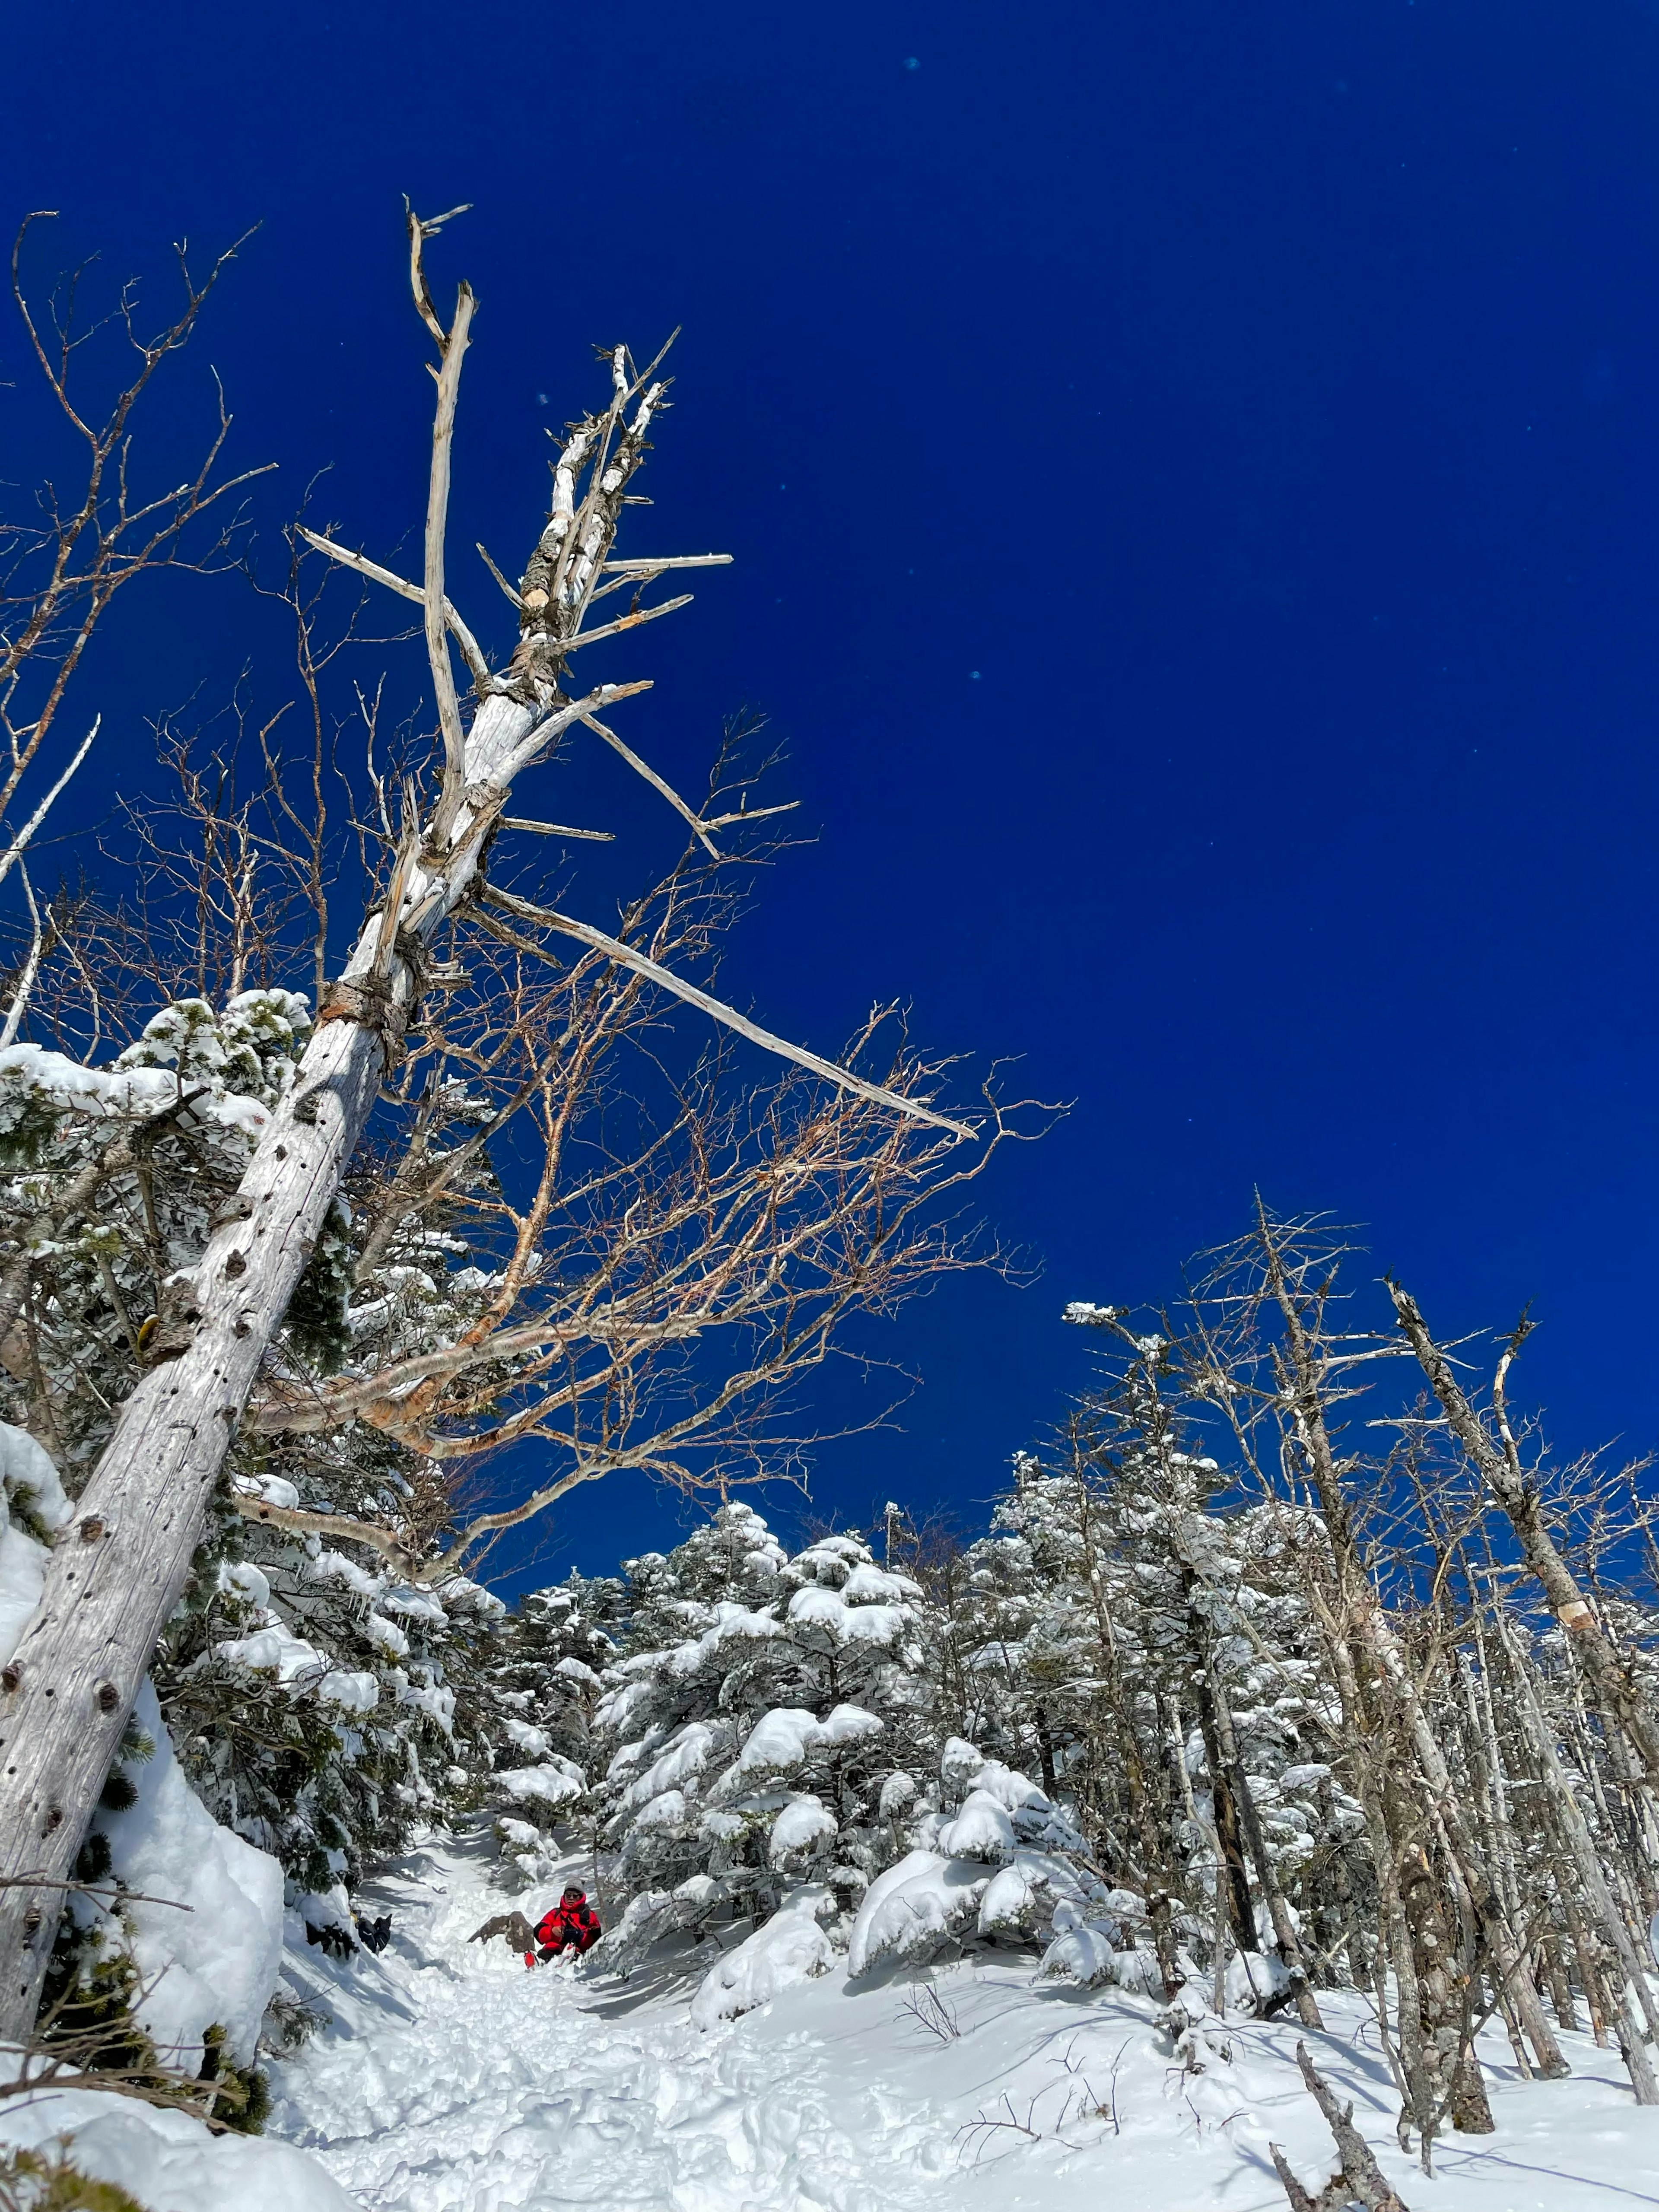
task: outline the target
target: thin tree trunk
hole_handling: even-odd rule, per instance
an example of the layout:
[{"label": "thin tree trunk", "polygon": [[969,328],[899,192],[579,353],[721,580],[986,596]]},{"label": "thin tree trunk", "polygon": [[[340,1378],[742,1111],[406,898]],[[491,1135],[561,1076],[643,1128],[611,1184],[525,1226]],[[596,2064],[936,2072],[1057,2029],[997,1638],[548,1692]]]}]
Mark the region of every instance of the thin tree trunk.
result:
[{"label": "thin tree trunk", "polygon": [[[1465,1763],[1474,1782],[1476,1821],[1480,1844],[1494,1882],[1499,1910],[1513,1929],[1523,1926],[1514,1878],[1512,1840],[1500,1822],[1498,1808],[1502,1802],[1501,1778],[1497,1775],[1492,1749],[1481,1726],[1473,1674],[1463,1654],[1455,1662],[1462,1698]],[[1523,2079],[1534,2079],[1534,2069],[1523,2040],[1513,1997],[1500,1972],[1493,1977],[1495,2004],[1510,2039],[1517,2068]]]},{"label": "thin tree trunk", "polygon": [[1463,1394],[1449,1360],[1433,1339],[1416,1303],[1396,1285],[1389,1285],[1400,1323],[1452,1428],[1516,1532],[1524,1559],[1601,1702],[1624,1729],[1651,1783],[1659,1787],[1659,1724],[1622,1657],[1610,1641],[1547,1527],[1541,1498],[1523,1468],[1505,1414],[1503,1385],[1522,1331],[1499,1363],[1494,1390],[1500,1439],[1495,1441]]},{"label": "thin tree trunk", "polygon": [[[1631,1821],[1630,1856],[1641,1895],[1641,1917],[1650,1923],[1659,1909],[1659,1835],[1656,1834],[1652,1796],[1635,1772],[1627,1743],[1620,1729],[1602,1723],[1609,1767],[1617,1783]],[[1589,1725],[1581,1691],[1578,1703],[1582,1726]]]},{"label": "thin tree trunk", "polygon": [[1039,1698],[1033,1705],[1034,1726],[1038,1742],[1044,1791],[1052,1797],[1057,1793],[1058,1783],[1051,1729],[1046,1708]]},{"label": "thin tree trunk", "polygon": [[1492,1871],[1505,1914],[1516,1928],[1524,1922],[1517,1851],[1510,1808],[1502,1743],[1498,1730],[1480,1607],[1472,1606],[1471,1619],[1480,1665],[1479,1680],[1465,1661],[1461,1668],[1474,1742],[1479,1746],[1477,1765],[1483,1784],[1486,1808],[1492,1835]]},{"label": "thin tree trunk", "polygon": [[1287,1349],[1285,1376],[1294,1386],[1296,1433],[1320,1503],[1335,1571],[1342,1616],[1337,1632],[1364,1650],[1379,1690],[1400,1711],[1445,1837],[1449,1862],[1460,1884],[1459,1906],[1492,1941],[1501,1972],[1539,2055],[1539,2071],[1553,2079],[1571,2070],[1544,2017],[1528,1964],[1519,1950],[1416,1688],[1368,1576],[1349,1512],[1347,1496],[1326,1422],[1320,1338],[1310,1334],[1266,1213],[1258,1200],[1258,1228],[1270,1286],[1285,1320]]},{"label": "thin tree trunk", "polygon": [[[1401,1824],[1386,1767],[1381,1777],[1367,1768],[1361,1793],[1373,1842],[1379,1889],[1380,1932],[1395,1972],[1399,2063],[1397,2072],[1403,2102],[1395,2132],[1402,2149],[1409,2150],[1412,2129],[1431,2141],[1437,2106],[1432,2062],[1425,2040],[1423,1998],[1418,1974],[1417,1953],[1404,1902],[1400,1871],[1406,1850],[1398,1833]],[[1380,2025],[1386,2038],[1385,1985],[1380,1948],[1377,1973]]]},{"label": "thin tree trunk", "polygon": [[1517,1687],[1524,1725],[1585,1894],[1623,1970],[1627,1990],[1620,2016],[1639,2011],[1620,2031],[1620,2039],[1638,2104],[1659,2105],[1659,2087],[1641,2031],[1644,2020],[1655,2039],[1659,2041],[1659,2009],[1624,1917],[1611,1893],[1585,1817],[1560,1766],[1548,1723],[1540,1710],[1524,1657],[1514,1649],[1500,1615],[1498,1625]]},{"label": "thin tree trunk", "polygon": [[1214,1705],[1218,1741],[1223,1765],[1230,1780],[1263,1898],[1268,1910],[1281,1960],[1290,1977],[1299,2020],[1304,2027],[1322,2032],[1323,2023],[1307,1972],[1293,1921],[1269,1856],[1253,1795],[1238,1753],[1229,1703],[1218,1674],[1212,1663],[1210,1687]]},{"label": "thin tree trunk", "polygon": [[1583,1916],[1565,1883],[1557,1883],[1563,1898],[1563,1909],[1579,1972],[1580,1980],[1590,2020],[1593,2038],[1598,2048],[1606,2048],[1608,2041],[1607,2026],[1608,2007],[1595,1948]]},{"label": "thin tree trunk", "polygon": [[1566,1972],[1559,1941],[1553,1936],[1545,1939],[1540,1947],[1547,1982],[1559,2024],[1565,2032],[1577,2033],[1578,2025],[1570,1978]]},{"label": "thin tree trunk", "polygon": [[1216,1832],[1223,1863],[1220,1872],[1225,1886],[1225,1898],[1236,1947],[1243,1953],[1258,1954],[1260,1948],[1233,1785],[1223,1757],[1217,1728],[1215,1700],[1206,1672],[1196,1672],[1195,1685],[1200,1730],[1211,1777]]},{"label": "thin tree trunk", "polygon": [[[1477,2063],[1467,2045],[1470,2010],[1467,1968],[1461,1972],[1452,1955],[1452,1945],[1439,1884],[1427,1854],[1419,1844],[1406,1854],[1402,1867],[1402,1899],[1412,1938],[1423,2028],[1424,2053],[1432,2083],[1432,2114],[1449,2113],[1455,2129],[1464,2133],[1492,2133],[1494,2124]],[[1433,2120],[1424,2131],[1424,2154],[1426,2160]]]},{"label": "thin tree trunk", "polygon": [[1172,1747],[1176,1766],[1183,1810],[1189,1824],[1206,1838],[1216,1862],[1213,1893],[1213,1956],[1212,1966],[1212,2002],[1218,2018],[1225,2018],[1225,1977],[1228,1926],[1227,1878],[1220,1838],[1215,1822],[1200,1820],[1186,1761],[1186,1727],[1178,1697],[1169,1699],[1172,1729]]}]

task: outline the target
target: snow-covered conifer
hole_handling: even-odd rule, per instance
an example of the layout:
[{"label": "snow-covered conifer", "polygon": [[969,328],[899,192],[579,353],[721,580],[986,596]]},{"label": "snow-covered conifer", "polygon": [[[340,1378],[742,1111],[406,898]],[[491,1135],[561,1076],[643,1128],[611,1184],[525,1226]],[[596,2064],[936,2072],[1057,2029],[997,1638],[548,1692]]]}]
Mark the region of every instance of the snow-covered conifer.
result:
[{"label": "snow-covered conifer", "polygon": [[1134,1941],[1110,1916],[1117,1901],[1090,1859],[1084,1838],[1060,1808],[1027,1777],[960,1738],[945,1743],[922,1800],[903,1824],[909,1849],[877,1877],[860,1905],[848,1936],[848,1972],[856,1978],[888,1965],[922,1965],[968,1936],[1048,1945],[1058,1933],[1098,1923],[1103,1941],[1132,1951]]},{"label": "snow-covered conifer", "polygon": [[607,1885],[627,1911],[606,1949],[611,1963],[624,1964],[659,1935],[746,1913],[763,1923],[801,1885],[820,1885],[850,1906],[897,1849],[894,1804],[932,1742],[933,1725],[915,1631],[921,1592],[911,1579],[878,1567],[868,1546],[854,1536],[826,1535],[789,1559],[751,1507],[729,1504],[673,1553],[628,1564],[635,1603],[622,1659],[608,1672],[598,1723],[613,1748],[605,1775],[602,1837],[611,1856]]},{"label": "snow-covered conifer", "polygon": [[498,1768],[489,1786],[501,1806],[496,1829],[526,1879],[536,1881],[548,1864],[545,1836],[556,1820],[568,1820],[585,1806],[595,1773],[594,1716],[603,1692],[602,1672],[619,1656],[614,1632],[620,1629],[626,1601],[624,1584],[616,1577],[589,1578],[574,1571],[561,1584],[529,1593],[505,1627],[500,1656],[489,1670],[488,1725]]}]

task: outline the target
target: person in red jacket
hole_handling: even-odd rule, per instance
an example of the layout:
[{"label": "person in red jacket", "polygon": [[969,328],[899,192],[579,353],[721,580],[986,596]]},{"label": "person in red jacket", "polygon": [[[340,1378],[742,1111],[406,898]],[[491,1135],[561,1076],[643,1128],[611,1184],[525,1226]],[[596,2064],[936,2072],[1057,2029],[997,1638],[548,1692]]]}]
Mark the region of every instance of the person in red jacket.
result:
[{"label": "person in red jacket", "polygon": [[539,1950],[524,1954],[526,1967],[533,1967],[538,1959],[550,1963],[568,1950],[580,1955],[597,1942],[602,1931],[598,1917],[587,1903],[584,1891],[574,1884],[566,1887],[559,1905],[550,1910],[533,1931]]}]

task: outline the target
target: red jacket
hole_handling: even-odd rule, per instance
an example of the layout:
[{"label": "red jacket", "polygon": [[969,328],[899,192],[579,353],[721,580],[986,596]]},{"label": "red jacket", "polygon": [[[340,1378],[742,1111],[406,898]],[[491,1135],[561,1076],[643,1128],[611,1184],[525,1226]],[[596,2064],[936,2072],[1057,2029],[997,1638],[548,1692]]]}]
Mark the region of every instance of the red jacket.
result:
[{"label": "red jacket", "polygon": [[583,1896],[568,1903],[562,1903],[549,1911],[535,1929],[538,1942],[544,1949],[559,1953],[568,1948],[582,1954],[598,1940],[602,1931],[597,1917]]}]

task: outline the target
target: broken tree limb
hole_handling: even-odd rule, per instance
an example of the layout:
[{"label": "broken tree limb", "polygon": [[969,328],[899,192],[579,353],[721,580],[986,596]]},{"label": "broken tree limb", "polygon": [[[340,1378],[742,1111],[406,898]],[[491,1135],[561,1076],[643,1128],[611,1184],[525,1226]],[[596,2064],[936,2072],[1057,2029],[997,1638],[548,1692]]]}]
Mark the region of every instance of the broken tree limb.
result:
[{"label": "broken tree limb", "polygon": [[[465,739],[448,648],[444,586],[444,546],[450,483],[453,438],[460,374],[476,300],[465,280],[458,289],[456,308],[450,329],[441,343],[441,363],[434,413],[424,549],[423,623],[428,660],[444,746],[444,788],[437,821],[444,830],[459,805],[465,777]],[[415,244],[415,260],[419,261],[419,237]]]},{"label": "broken tree limb", "polygon": [[642,610],[605,624],[593,630],[577,634],[567,640],[562,649],[568,653],[579,647],[632,629],[692,603],[694,594],[685,593],[649,609]]},{"label": "broken tree limb", "polygon": [[485,886],[479,895],[510,915],[570,937],[647,979],[768,1051],[810,1070],[842,1088],[905,1115],[938,1127],[961,1139],[974,1139],[976,1133],[967,1124],[955,1121],[903,1094],[872,1084],[764,1029],[625,943],[574,918]]},{"label": "broken tree limb", "polygon": [[609,559],[603,563],[602,573],[607,574],[657,574],[669,570],[732,564],[734,556],[723,553],[709,553],[702,555],[674,556],[646,556],[626,559]]},{"label": "broken tree limb", "polygon": [[1367,2142],[1352,2124],[1353,2104],[1341,2106],[1313,2065],[1304,2042],[1296,2045],[1297,2061],[1304,2083],[1318,2105],[1336,2143],[1340,2162],[1340,2172],[1315,2200],[1294,2181],[1276,2146],[1272,2147],[1275,2166],[1297,2212],[1307,2212],[1307,2208],[1329,2208],[1329,2212],[1356,2200],[1369,2212],[1407,2212],[1407,2208],[1382,2174]]},{"label": "broken tree limb", "polygon": [[763,808],[750,810],[745,807],[706,820],[703,824],[706,829],[713,830],[743,823],[755,822],[798,809],[801,801],[781,803]]},{"label": "broken tree limb", "polygon": [[521,595],[499,568],[481,542],[475,542],[475,549],[479,554],[495,580],[515,609],[522,609]]},{"label": "broken tree limb", "polygon": [[437,216],[422,219],[416,216],[405,195],[404,208],[410,258],[410,286],[416,310],[441,349],[445,343],[445,335],[428,286],[423,266],[424,240],[438,234],[450,221],[471,210],[472,203],[459,204]]},{"label": "broken tree limb", "polygon": [[1346,2212],[1353,2201],[1353,2191],[1350,2189],[1346,2172],[1340,2170],[1326,2183],[1316,2197],[1308,2191],[1289,2165],[1279,2145],[1270,2142],[1268,2147],[1272,2160],[1293,2212]]},{"label": "broken tree limb", "polygon": [[347,1516],[274,1504],[255,1491],[234,1489],[230,1501],[241,1518],[296,1534],[331,1535],[378,1549],[401,1574],[410,1571],[408,1549],[392,1532],[374,1523]]},{"label": "broken tree limb", "polygon": [[533,1930],[520,1911],[492,1917],[474,1931],[469,1941],[487,1942],[499,1936],[506,1940],[509,1948],[525,1954],[532,1954],[537,1947]]},{"label": "broken tree limb", "polygon": [[543,836],[550,836],[590,842],[615,842],[615,833],[574,827],[521,817],[501,816],[500,824],[502,829]]},{"label": "broken tree limb", "polygon": [[[301,524],[298,533],[315,550],[417,605],[424,605],[425,595],[422,587],[409,582],[386,568]],[[481,689],[490,681],[490,671],[474,635],[447,598],[443,602],[446,622],[454,636],[476,683]]]},{"label": "broken tree limb", "polygon": [[614,750],[639,775],[656,789],[690,825],[713,859],[721,858],[700,817],[667,782],[608,726],[590,714],[580,718]]}]

